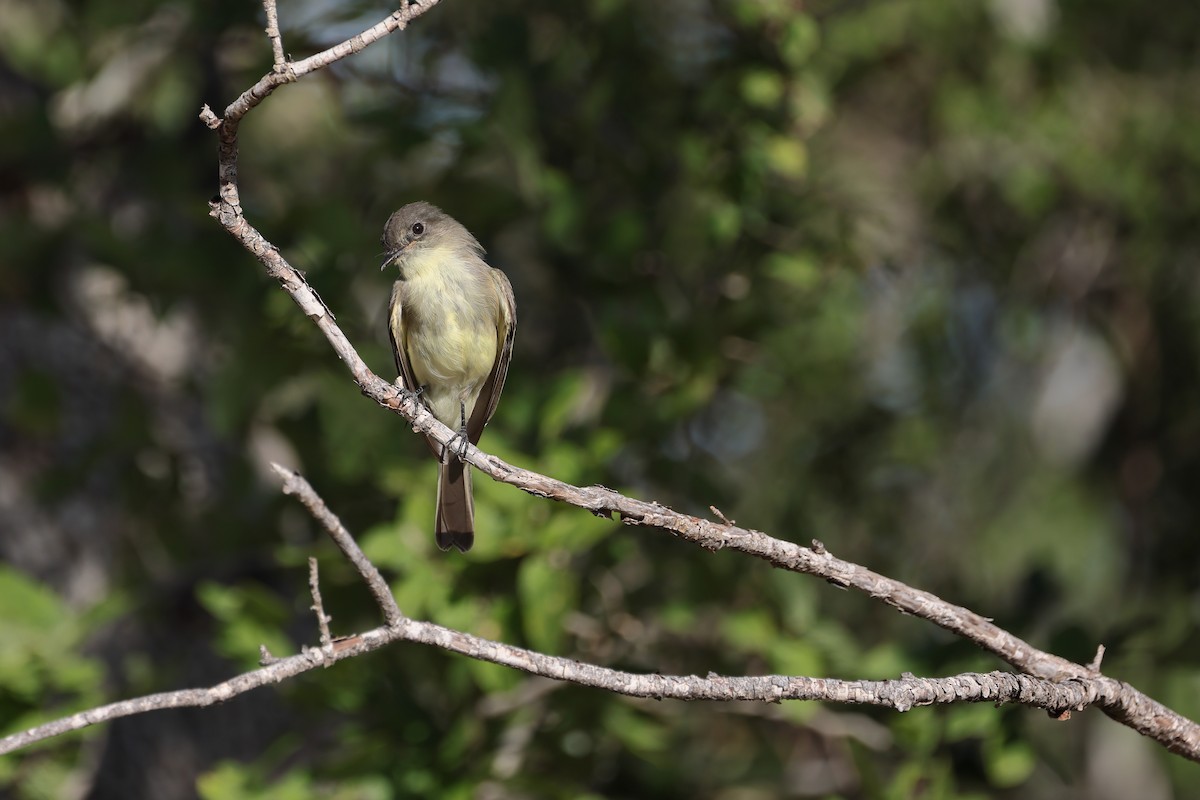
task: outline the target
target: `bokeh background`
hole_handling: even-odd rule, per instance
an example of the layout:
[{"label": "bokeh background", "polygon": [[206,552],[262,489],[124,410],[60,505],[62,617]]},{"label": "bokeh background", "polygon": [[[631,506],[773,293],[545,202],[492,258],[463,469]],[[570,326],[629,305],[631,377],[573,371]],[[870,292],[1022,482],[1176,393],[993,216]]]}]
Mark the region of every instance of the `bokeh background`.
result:
[{"label": "bokeh background", "polygon": [[[271,97],[242,126],[242,195],[247,215],[314,284],[372,368],[391,377],[378,237],[388,213],[414,198],[435,201],[470,226],[513,281],[520,309],[515,361],[484,449],[571,482],[605,484],[703,516],[711,503],[740,523],[801,544],[819,537],[833,552],[972,608],[1039,647],[1084,663],[1105,643],[1105,669],[1196,720],[1200,705],[1200,4],[1063,0],[833,0],[445,1],[407,31]],[[387,574],[406,613],[541,651],[635,671],[880,678],[1002,668],[976,648],[870,600],[729,552],[714,553],[477,480],[478,546],[464,558],[432,547],[434,466],[402,420],[364,400],[315,328],[206,213],[216,186],[215,137],[196,120],[202,102],[220,110],[271,66],[260,4],[251,0],[0,0],[0,722],[6,732],[112,699],[213,683],[256,664],[260,642],[282,655],[316,641],[304,562],[317,555],[336,634],[374,627],[379,617],[358,579],[265,467],[273,459],[302,470]],[[406,644],[208,709],[133,717],[0,758],[0,793],[19,798],[805,798],[1160,798],[1200,796],[1200,770],[1092,710],[1059,723],[1032,709],[967,706],[896,713],[810,704],[738,705],[637,701],[546,681]],[[284,0],[279,11],[287,52],[301,58],[375,23],[390,10],[380,3]]]}]

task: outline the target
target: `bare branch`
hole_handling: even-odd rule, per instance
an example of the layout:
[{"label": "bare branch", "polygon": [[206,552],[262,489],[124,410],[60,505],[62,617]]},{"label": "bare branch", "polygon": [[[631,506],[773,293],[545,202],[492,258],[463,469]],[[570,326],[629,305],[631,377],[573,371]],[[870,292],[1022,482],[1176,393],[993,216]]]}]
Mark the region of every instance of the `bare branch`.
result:
[{"label": "bare branch", "polygon": [[[218,171],[220,203],[215,205],[212,212],[227,229],[267,266],[273,277],[282,281],[285,276],[271,272],[271,265],[264,260],[264,251],[273,247],[241,217],[240,200],[237,184],[237,130],[242,118],[279,87],[364,49],[389,34],[407,27],[408,23],[420,16],[437,4],[440,0],[412,0],[372,27],[326,50],[297,62],[283,62],[282,67],[276,60],[276,66],[226,108],[222,117],[218,118],[206,104],[200,111],[200,120],[218,133]],[[281,264],[279,268],[294,272],[289,265]],[[297,272],[291,279],[304,282]]]},{"label": "bare branch", "polygon": [[[320,70],[350,55],[360,52],[368,46],[394,32],[405,29],[410,22],[425,13],[437,4],[440,0],[413,0],[399,8],[377,24],[336,45],[302,60],[290,63],[283,61],[284,69],[268,73],[230,105],[225,111],[223,123],[234,128],[243,116],[280,86],[295,81],[306,74]],[[275,64],[279,65],[281,60],[277,57]],[[264,0],[273,5],[273,0]]]},{"label": "bare branch", "polygon": [[1025,675],[996,672],[985,674],[968,673],[946,678],[907,678],[879,681],[857,681],[773,675],[752,677],[634,674],[525,650],[426,622],[407,620],[396,626],[386,626],[333,642],[330,648],[313,648],[211,687],[154,694],[91,709],[0,739],[0,754],[12,752],[36,742],[113,719],[160,709],[207,706],[228,701],[242,693],[381,648],[394,641],[410,641],[437,647],[472,658],[510,667],[535,675],[601,689],[633,697],[657,699],[778,702],[790,699],[881,706],[904,712],[918,706],[967,702],[1013,703],[1047,709],[1054,713],[1112,701],[1110,691],[1122,684],[1103,678],[1060,683]]},{"label": "bare branch", "polygon": [[[229,680],[208,688],[182,690],[156,694],[114,703],[85,711],[0,739],[0,754],[11,752],[38,741],[103,722],[154,710],[190,707],[205,707],[226,701],[240,694],[265,685],[279,682],[312,669],[360,653],[376,649],[396,637],[396,628],[380,628],[357,637],[352,646],[338,648],[336,644],[330,650],[311,648],[298,655],[277,659],[263,668],[239,675]],[[263,648],[263,660],[272,658]]]},{"label": "bare branch", "polygon": [[317,559],[309,556],[309,585],[313,603],[311,609],[316,613],[321,645],[324,649],[331,646],[332,638],[330,633],[329,624],[332,618],[325,613],[319,587],[319,576]]},{"label": "bare branch", "polygon": [[1094,672],[1099,672],[1101,667],[1106,647],[1102,644],[1097,646],[1097,650],[1093,659],[1088,665],[1088,669]]},{"label": "bare branch", "polygon": [[263,0],[264,9],[267,23],[265,31],[272,46],[274,62],[274,68],[276,72],[283,71],[286,67],[286,60],[278,20],[276,0]]},{"label": "bare branch", "polygon": [[[378,570],[367,558],[354,539],[302,475],[272,462],[272,468],[284,479],[283,492],[290,495],[295,495],[321,525],[362,576],[380,608],[387,625],[394,626],[403,619],[403,614],[397,605],[388,585]],[[314,597],[319,603],[319,595],[314,587]]]}]

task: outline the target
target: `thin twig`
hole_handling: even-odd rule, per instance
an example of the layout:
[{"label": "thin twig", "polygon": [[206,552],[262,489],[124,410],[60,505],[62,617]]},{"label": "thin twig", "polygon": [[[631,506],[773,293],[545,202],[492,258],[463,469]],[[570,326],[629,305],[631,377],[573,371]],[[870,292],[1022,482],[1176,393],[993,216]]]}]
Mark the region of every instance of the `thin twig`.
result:
[{"label": "thin twig", "polygon": [[283,44],[278,22],[276,0],[263,0],[266,19],[266,26],[265,31],[271,44],[274,58],[274,67],[277,72],[285,70],[286,61]]},{"label": "thin twig", "polygon": [[1101,668],[1106,649],[1104,644],[1099,644],[1092,661],[1088,664],[1088,669],[1095,673],[1099,673]]},{"label": "thin twig", "polygon": [[719,509],[714,505],[710,505],[709,508],[712,513],[726,526],[732,526],[736,524],[736,521],[730,519]]},{"label": "thin twig", "polygon": [[278,662],[280,659],[272,655],[265,644],[259,644],[259,651],[260,655],[259,662],[260,666],[268,666]]},{"label": "thin twig", "polygon": [[282,490],[286,494],[296,496],[322,526],[341,551],[351,562],[363,578],[380,608],[385,620],[389,626],[396,626],[404,620],[404,616],[396,603],[388,585],[378,570],[363,553],[354,539],[302,475],[272,462],[272,469],[284,479]]},{"label": "thin twig", "polygon": [[316,614],[322,648],[331,647],[332,643],[332,638],[330,633],[329,624],[332,618],[325,613],[319,587],[319,576],[317,559],[309,556],[309,582],[310,592],[313,602],[311,608]]}]

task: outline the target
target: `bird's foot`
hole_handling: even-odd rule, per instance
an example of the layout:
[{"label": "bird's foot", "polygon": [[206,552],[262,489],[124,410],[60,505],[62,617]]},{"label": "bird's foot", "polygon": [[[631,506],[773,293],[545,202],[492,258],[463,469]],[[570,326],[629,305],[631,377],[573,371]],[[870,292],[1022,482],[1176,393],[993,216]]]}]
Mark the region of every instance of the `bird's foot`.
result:
[{"label": "bird's foot", "polygon": [[447,443],[445,447],[446,451],[454,454],[461,460],[465,460],[470,443],[466,427],[463,425]]},{"label": "bird's foot", "polygon": [[456,454],[460,460],[465,460],[468,448],[470,444],[467,428],[467,421],[465,407],[465,402],[460,402],[460,427],[456,434],[450,439],[446,446],[447,450]]},{"label": "bird's foot", "polygon": [[405,383],[403,377],[398,377],[394,383],[397,389],[404,398],[415,403],[419,402],[421,396],[424,392],[425,386],[420,386],[415,389],[409,388]]}]

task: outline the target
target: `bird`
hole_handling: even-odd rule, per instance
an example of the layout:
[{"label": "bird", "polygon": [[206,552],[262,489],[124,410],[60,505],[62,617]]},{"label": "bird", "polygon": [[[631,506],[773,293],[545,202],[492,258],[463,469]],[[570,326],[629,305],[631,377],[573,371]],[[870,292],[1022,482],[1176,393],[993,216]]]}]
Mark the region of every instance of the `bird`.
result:
[{"label": "bird", "polygon": [[445,447],[427,436],[428,447],[440,463],[434,538],[439,549],[468,552],[474,543],[474,509],[469,468],[462,460],[468,442],[477,446],[484,428],[496,410],[507,375],[513,347],[516,324],[515,297],[506,273],[487,264],[483,247],[463,225],[436,206],[424,201],[406,204],[388,218],[381,239],[386,254],[382,268],[394,267],[397,271],[389,305],[389,333],[398,374],[406,390],[414,393],[438,420],[457,432],[456,441]]}]

